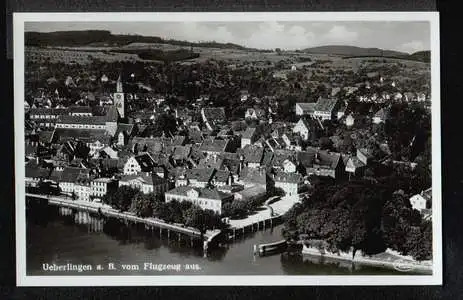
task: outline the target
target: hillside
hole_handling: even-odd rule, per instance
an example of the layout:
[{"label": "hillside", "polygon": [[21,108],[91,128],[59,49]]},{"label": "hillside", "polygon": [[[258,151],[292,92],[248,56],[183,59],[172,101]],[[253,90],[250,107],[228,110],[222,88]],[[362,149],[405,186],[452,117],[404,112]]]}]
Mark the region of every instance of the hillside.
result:
[{"label": "hillside", "polygon": [[338,55],[343,56],[378,56],[399,57],[403,57],[408,55],[407,53],[389,50],[385,50],[377,48],[365,48],[353,46],[333,45],[326,45],[328,46],[323,46],[308,48],[301,50],[307,53],[318,54]]},{"label": "hillside", "polygon": [[159,37],[144,36],[138,35],[113,35],[110,31],[100,30],[86,30],[82,31],[61,31],[42,33],[44,32],[25,32],[25,46],[70,46],[74,47],[81,46],[122,46],[134,43],[147,43],[168,44],[187,47],[196,47],[217,48],[243,50],[255,51],[256,49],[247,48],[242,46],[230,43],[206,42],[193,42],[173,40],[166,40]]}]

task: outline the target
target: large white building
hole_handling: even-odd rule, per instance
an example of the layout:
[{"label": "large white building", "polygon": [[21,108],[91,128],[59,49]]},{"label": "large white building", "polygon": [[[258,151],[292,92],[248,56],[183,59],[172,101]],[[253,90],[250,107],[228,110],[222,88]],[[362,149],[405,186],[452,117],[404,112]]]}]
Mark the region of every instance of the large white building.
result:
[{"label": "large white building", "polygon": [[165,199],[166,203],[175,200],[180,202],[187,201],[199,206],[203,209],[209,209],[214,211],[219,214],[223,213],[222,212],[222,208],[223,204],[229,201],[233,201],[234,197],[233,194],[225,193],[214,188],[211,189],[207,188],[196,188],[189,186],[180,186],[165,192]]}]

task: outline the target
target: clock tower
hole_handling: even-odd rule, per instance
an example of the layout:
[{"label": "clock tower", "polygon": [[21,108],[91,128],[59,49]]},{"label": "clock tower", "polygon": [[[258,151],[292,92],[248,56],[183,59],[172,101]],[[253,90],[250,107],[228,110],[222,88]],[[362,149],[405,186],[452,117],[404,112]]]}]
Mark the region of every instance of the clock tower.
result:
[{"label": "clock tower", "polygon": [[114,94],[114,105],[116,108],[121,118],[124,118],[125,116],[125,102],[124,95],[123,91],[122,84],[121,76],[119,75],[116,86],[116,91]]}]

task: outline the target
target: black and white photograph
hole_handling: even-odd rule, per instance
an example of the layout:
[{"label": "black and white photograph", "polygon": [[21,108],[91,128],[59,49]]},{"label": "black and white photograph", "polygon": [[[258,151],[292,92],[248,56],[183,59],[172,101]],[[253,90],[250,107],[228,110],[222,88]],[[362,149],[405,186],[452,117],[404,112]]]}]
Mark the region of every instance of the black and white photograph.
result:
[{"label": "black and white photograph", "polygon": [[14,13],[16,248],[18,286],[145,285],[437,285],[442,283],[439,33],[438,12],[314,13]]}]

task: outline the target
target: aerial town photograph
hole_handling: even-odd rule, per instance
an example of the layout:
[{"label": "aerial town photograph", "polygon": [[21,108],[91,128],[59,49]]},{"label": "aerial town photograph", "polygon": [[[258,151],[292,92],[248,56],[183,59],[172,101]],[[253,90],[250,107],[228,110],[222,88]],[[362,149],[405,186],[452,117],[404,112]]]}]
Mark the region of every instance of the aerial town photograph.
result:
[{"label": "aerial town photograph", "polygon": [[24,138],[26,245],[26,270],[28,276],[175,275],[428,275],[433,273],[433,249],[431,125],[431,28],[428,21],[366,21],[178,22],[88,22],[26,22],[24,28]]}]

